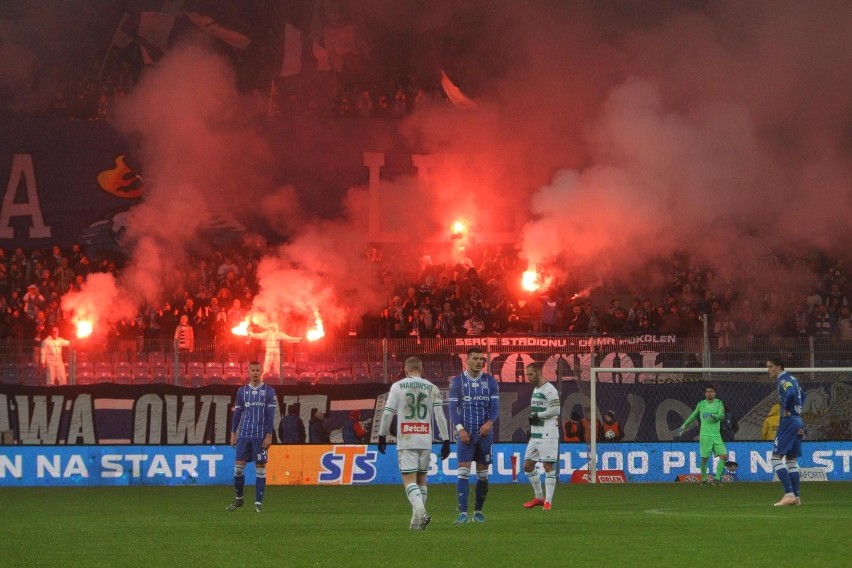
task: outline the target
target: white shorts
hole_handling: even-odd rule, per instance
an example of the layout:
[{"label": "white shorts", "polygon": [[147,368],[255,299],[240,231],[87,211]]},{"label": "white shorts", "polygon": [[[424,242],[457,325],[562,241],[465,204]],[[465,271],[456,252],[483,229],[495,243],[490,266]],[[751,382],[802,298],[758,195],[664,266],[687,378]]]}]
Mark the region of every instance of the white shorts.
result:
[{"label": "white shorts", "polygon": [[402,474],[417,473],[427,473],[429,469],[431,457],[431,449],[398,449],[397,453],[399,469]]},{"label": "white shorts", "polygon": [[532,439],[528,443],[524,459],[529,461],[545,463],[556,463],[558,460],[558,448],[559,442],[556,436],[546,438]]}]

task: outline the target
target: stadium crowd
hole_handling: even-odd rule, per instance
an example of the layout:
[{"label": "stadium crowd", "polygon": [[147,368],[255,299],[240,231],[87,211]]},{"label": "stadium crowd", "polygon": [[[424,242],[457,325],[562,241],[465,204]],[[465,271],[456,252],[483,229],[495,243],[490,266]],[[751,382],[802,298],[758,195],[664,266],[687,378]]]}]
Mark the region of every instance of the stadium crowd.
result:
[{"label": "stadium crowd", "polygon": [[[433,263],[424,255],[419,273],[401,272],[391,253],[386,256],[378,246],[364,253],[365,271],[378,275],[373,285],[382,289],[388,300],[385,305],[327,332],[332,335],[374,338],[440,337],[506,334],[570,334],[594,336],[628,334],[672,334],[683,337],[702,335],[704,314],[708,315],[709,329],[721,348],[737,338],[815,336],[846,342],[852,340],[852,323],[846,291],[846,278],[839,267],[824,270],[823,286],[806,296],[787,300],[768,296],[756,306],[732,284],[717,285],[710,270],[698,270],[676,262],[671,264],[668,284],[653,297],[634,297],[629,293],[603,296],[599,290],[579,296],[563,282],[537,293],[524,292],[518,285],[524,267],[514,252],[506,248],[482,249],[475,263],[469,256],[454,264]],[[184,272],[164,283],[167,294],[161,304],[141,306],[136,316],[116,322],[107,338],[127,344],[143,340],[171,341],[181,316],[187,316],[199,343],[230,337],[231,329],[244,320],[259,289],[257,266],[265,250],[256,246],[244,245],[190,258]],[[81,290],[92,273],[105,272],[119,277],[126,261],[118,257],[91,260],[79,243],[68,248],[16,249],[9,253],[0,247],[0,339],[11,353],[39,344],[54,324],[60,328],[62,337],[73,336],[70,314],[61,309],[61,298],[70,291]]]}]

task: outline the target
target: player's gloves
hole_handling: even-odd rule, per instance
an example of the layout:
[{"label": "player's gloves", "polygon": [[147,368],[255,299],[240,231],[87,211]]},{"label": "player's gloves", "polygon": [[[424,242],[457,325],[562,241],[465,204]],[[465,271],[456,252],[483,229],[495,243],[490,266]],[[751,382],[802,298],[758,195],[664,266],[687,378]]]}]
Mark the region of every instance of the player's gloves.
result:
[{"label": "player's gloves", "polygon": [[529,416],[529,423],[532,425],[537,423],[539,419],[537,413],[531,413]]},{"label": "player's gloves", "polygon": [[444,460],[448,458],[450,454],[450,440],[443,440],[440,452],[441,460]]},{"label": "player's gloves", "polygon": [[679,427],[675,432],[677,437],[681,437],[683,433],[684,430],[683,427]]},{"label": "player's gloves", "polygon": [[381,434],[378,438],[378,452],[385,455],[387,444],[386,436],[381,436]]}]

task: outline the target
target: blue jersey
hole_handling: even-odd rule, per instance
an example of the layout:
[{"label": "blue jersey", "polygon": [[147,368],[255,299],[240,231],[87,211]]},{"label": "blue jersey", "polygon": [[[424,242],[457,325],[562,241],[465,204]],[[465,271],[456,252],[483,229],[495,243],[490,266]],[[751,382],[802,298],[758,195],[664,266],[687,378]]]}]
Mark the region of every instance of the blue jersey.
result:
[{"label": "blue jersey", "polygon": [[780,413],[783,418],[786,411],[792,416],[800,416],[802,411],[805,397],[796,378],[784,370],[777,378],[777,388],[780,401]]},{"label": "blue jersey", "polygon": [[448,399],[451,424],[453,428],[458,424],[462,424],[471,436],[476,436],[481,425],[488,420],[496,422],[499,412],[499,387],[494,377],[490,374],[482,372],[477,378],[471,378],[465,371],[451,379]]},{"label": "blue jersey", "polygon": [[261,383],[257,388],[249,384],[238,389],[232,424],[232,431],[237,433],[238,438],[262,438],[273,432],[275,414],[277,406],[277,399],[275,391],[271,386]]}]

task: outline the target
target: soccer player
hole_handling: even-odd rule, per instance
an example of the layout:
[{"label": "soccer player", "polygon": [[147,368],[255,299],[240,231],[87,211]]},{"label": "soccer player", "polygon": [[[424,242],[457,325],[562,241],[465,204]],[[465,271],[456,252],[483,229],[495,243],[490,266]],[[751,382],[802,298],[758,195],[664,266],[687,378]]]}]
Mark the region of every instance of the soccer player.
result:
[{"label": "soccer player", "polygon": [[488,469],[492,461],[493,427],[499,413],[499,390],[497,382],[491,374],[483,372],[485,357],[483,350],[478,347],[472,347],[467,354],[467,369],[451,379],[448,399],[449,403],[450,419],[458,435],[457,453],[458,467],[457,491],[459,516],[454,522],[459,524],[468,522],[469,479],[471,463],[475,461],[477,465],[476,472],[477,476],[473,522],[486,522],[482,511],[488,490]]},{"label": "soccer player", "polygon": [[[543,377],[541,363],[536,362],[526,366],[525,375],[529,383],[535,387],[531,397],[529,421],[531,426],[530,439],[525,453],[524,470],[534,490],[534,499],[523,504],[527,509],[542,505],[544,510],[550,510],[557,479],[557,472],[553,466],[558,460],[560,403],[558,393],[555,387]],[[537,462],[541,462],[545,472],[544,494],[542,490],[540,474],[535,467]]]},{"label": "soccer player", "polygon": [[708,384],[705,388],[705,399],[699,402],[692,413],[677,430],[677,435],[681,436],[688,425],[698,418],[700,422],[699,440],[700,446],[701,463],[700,467],[702,483],[706,485],[711,479],[707,476],[708,462],[711,455],[715,455],[718,459],[713,483],[721,486],[721,480],[727,458],[727,451],[721,436],[720,428],[724,415],[724,406],[721,400],[717,399],[715,388]]},{"label": "soccer player", "polygon": [[262,382],[262,366],[257,360],[249,363],[250,384],[241,387],[238,391],[232,420],[231,445],[235,447],[234,485],[236,494],[235,500],[227,507],[227,511],[233,511],[243,506],[244,498],[243,493],[245,484],[244,472],[247,461],[254,461],[256,470],[255,493],[255,512],[261,512],[266,483],[266,464],[268,460],[268,449],[272,443],[277,398],[274,389]]},{"label": "soccer player", "polygon": [[405,377],[392,385],[381,419],[378,440],[378,451],[384,455],[386,448],[386,440],[393,418],[397,418],[397,454],[398,464],[407,496],[413,510],[410,530],[424,530],[431,519],[424,508],[428,494],[427,475],[430,464],[433,435],[433,419],[438,427],[438,433],[442,441],[441,460],[446,459],[450,453],[450,439],[440,391],[433,383],[421,377],[423,370],[422,361],[416,357],[409,357],[404,364]]},{"label": "soccer player", "polygon": [[804,435],[804,423],[801,414],[805,398],[796,378],[786,371],[782,359],[773,357],[767,360],[767,367],[770,377],[776,380],[780,404],[781,417],[776,434],[771,462],[775,473],[784,487],[785,495],[774,506],[801,505],[800,494],[800,476],[797,459],[801,452],[801,446]]}]

